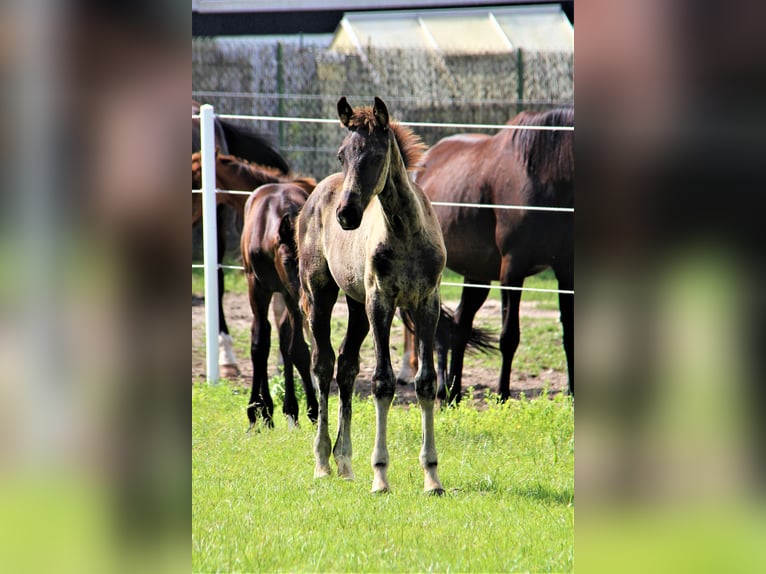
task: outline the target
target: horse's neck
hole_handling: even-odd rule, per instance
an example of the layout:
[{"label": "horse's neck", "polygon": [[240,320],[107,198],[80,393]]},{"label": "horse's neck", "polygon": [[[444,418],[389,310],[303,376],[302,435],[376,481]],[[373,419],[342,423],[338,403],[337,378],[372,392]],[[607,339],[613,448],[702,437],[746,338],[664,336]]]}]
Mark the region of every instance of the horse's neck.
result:
[{"label": "horse's neck", "polygon": [[422,208],[406,169],[403,159],[397,144],[392,141],[391,157],[387,179],[383,190],[379,193],[378,197],[390,229],[399,237],[418,234],[422,227],[421,212]]}]

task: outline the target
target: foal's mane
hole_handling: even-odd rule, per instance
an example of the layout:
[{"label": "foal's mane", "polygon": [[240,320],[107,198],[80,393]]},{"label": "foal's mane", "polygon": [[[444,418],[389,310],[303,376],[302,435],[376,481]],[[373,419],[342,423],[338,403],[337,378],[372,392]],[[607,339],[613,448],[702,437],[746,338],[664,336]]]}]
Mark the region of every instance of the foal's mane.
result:
[{"label": "foal's mane", "polygon": [[[388,129],[391,129],[394,135],[405,165],[408,171],[412,171],[418,164],[427,149],[427,146],[416,133],[409,128],[395,121],[389,121]],[[379,126],[371,106],[370,106],[355,109],[349,121],[349,129],[359,129],[363,127],[367,129],[368,133],[372,133],[375,128]]]},{"label": "foal's mane", "polygon": [[[542,182],[570,182],[574,180],[574,167],[573,132],[556,130],[512,130],[511,139],[514,149],[524,163],[528,174],[537,178]],[[574,126],[574,110],[570,107],[540,112],[522,112],[509,121],[507,125],[546,126]]]}]

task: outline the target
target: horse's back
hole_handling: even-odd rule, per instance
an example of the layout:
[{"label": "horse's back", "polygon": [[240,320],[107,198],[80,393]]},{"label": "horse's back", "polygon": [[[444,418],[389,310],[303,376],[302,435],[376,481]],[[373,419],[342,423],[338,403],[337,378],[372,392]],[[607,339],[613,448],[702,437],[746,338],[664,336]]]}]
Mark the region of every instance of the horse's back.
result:
[{"label": "horse's back", "polygon": [[[309,195],[300,187],[287,183],[271,183],[260,186],[249,197],[245,207],[245,220],[242,231],[241,248],[246,272],[254,274],[264,285],[273,291],[282,291],[283,280],[279,278],[274,263],[283,243],[291,241],[294,222]],[[287,224],[289,231],[282,229]],[[284,237],[287,232],[291,237]]]},{"label": "horse's back", "polygon": [[[494,190],[488,185],[485,172],[493,170],[492,165],[486,166],[488,156],[492,153],[493,137],[481,134],[462,134],[442,139],[428,150],[420,164],[421,170],[416,172],[415,179],[431,202],[475,204],[490,204],[494,202]],[[474,207],[460,207],[449,205],[432,205],[440,225],[447,253],[447,267],[461,274],[476,279],[488,280],[496,279],[499,273],[500,255],[496,247],[495,236],[496,220],[494,210]]]}]

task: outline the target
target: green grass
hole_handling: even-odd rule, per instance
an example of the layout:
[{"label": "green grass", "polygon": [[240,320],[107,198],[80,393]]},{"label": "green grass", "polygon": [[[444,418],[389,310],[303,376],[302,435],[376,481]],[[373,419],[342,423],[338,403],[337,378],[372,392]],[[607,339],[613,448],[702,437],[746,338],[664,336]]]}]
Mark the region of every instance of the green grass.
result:
[{"label": "green grass", "polygon": [[[276,416],[276,428],[246,434],[246,391],[238,386],[193,384],[192,395],[193,418],[192,439],[192,562],[194,571],[350,572],[448,572],[571,571],[573,566],[573,405],[568,397],[515,400],[500,405],[490,398],[481,410],[464,401],[458,408],[437,412],[435,431],[440,460],[439,474],[448,495],[438,498],[422,495],[423,477],[417,461],[420,442],[419,408],[393,407],[389,417],[390,495],[370,495],[372,475],[369,461],[374,437],[374,402],[355,399],[352,428],[356,480],[313,479],[313,428],[304,417],[298,429],[288,430],[282,416]],[[337,396],[330,397],[331,437],[336,429]]]}]

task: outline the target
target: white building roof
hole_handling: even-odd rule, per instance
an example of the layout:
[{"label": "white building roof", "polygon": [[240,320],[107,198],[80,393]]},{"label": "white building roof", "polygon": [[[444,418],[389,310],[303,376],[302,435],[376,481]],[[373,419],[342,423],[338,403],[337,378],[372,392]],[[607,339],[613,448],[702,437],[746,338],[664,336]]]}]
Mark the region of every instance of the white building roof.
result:
[{"label": "white building roof", "polygon": [[338,27],[330,47],[336,51],[345,52],[361,51],[368,46],[383,48],[411,48],[430,49],[448,54],[461,53],[506,52],[519,48],[540,51],[549,50],[574,51],[574,32],[573,27],[559,5],[542,5],[436,10],[422,10],[346,13]]}]

